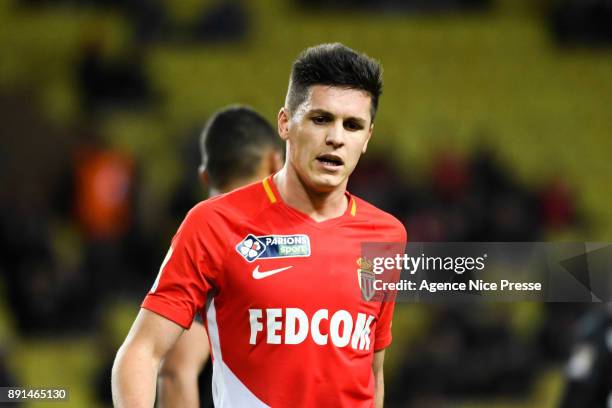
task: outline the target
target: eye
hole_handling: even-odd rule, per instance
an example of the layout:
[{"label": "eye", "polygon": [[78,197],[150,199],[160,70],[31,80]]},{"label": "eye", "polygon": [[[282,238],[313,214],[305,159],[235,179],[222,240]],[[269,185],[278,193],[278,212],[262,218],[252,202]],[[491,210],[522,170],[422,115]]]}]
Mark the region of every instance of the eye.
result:
[{"label": "eye", "polygon": [[344,122],[344,126],[346,130],[353,131],[357,131],[363,129],[363,126],[356,122],[351,120]]},{"label": "eye", "polygon": [[315,116],[311,118],[312,122],[318,125],[321,125],[326,123],[329,122],[329,118],[325,116]]}]

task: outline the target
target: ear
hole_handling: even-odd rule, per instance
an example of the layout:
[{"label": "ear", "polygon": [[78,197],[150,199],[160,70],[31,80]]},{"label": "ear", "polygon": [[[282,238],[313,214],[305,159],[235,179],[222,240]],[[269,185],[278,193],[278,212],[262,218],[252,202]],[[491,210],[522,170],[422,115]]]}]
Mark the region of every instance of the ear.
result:
[{"label": "ear", "polygon": [[372,135],[374,124],[372,123],[369,128],[368,133],[366,140],[362,149],[362,154],[365,154],[367,149],[367,147]]},{"label": "ear", "polygon": [[208,189],[209,185],[209,174],[205,167],[202,165],[200,165],[198,171],[200,180],[202,184],[205,189]]},{"label": "ear", "polygon": [[278,131],[280,136],[282,140],[286,141],[288,139],[289,123],[290,118],[287,109],[284,107],[279,110],[277,121],[278,123]]}]

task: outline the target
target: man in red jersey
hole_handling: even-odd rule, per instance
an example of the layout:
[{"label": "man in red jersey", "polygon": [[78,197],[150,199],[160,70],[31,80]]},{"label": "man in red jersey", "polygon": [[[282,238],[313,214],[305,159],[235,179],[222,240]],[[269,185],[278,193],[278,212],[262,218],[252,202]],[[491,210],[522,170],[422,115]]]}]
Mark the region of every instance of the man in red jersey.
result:
[{"label": "man in red jersey", "polygon": [[405,228],[393,217],[346,192],[348,178],[369,143],[382,86],[380,68],[377,62],[340,44],[326,44],[306,49],[293,64],[286,101],[278,116],[279,135],[286,143],[286,163],[275,176],[201,203],[192,209],[175,235],[159,273],[128,336],[118,352],[113,371],[113,395],[116,407],[150,407],[154,404],[156,367],[184,329],[189,327],[196,312],[203,311],[211,345],[213,361],[213,398],[217,407],[318,407],[322,406],[383,407],[383,351],[390,343],[393,302],[366,301],[360,291],[357,266],[363,242],[405,242]]},{"label": "man in red jersey", "polygon": [[[225,108],[214,114],[208,121],[200,137],[201,164],[199,168],[199,174],[203,186],[209,190],[209,196],[213,197],[257,181],[277,172],[282,167],[283,161],[281,147],[276,132],[267,120],[249,107],[236,105]],[[185,331],[170,351],[166,354],[160,369],[158,385],[158,408],[200,407],[200,398],[198,390],[198,377],[208,359],[210,352],[207,334],[198,312],[191,328]],[[207,394],[205,399],[211,399]]]}]

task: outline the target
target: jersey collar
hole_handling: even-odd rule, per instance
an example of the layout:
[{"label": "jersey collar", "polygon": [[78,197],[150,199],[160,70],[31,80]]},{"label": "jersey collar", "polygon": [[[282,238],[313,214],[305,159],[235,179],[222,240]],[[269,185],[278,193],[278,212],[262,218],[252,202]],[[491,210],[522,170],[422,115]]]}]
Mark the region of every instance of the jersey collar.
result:
[{"label": "jersey collar", "polygon": [[345,212],[341,216],[320,222],[316,221],[306,214],[286,204],[279,193],[273,180],[273,175],[266,178],[261,182],[267,197],[271,204],[279,205],[283,210],[317,227],[326,227],[330,225],[335,225],[346,218],[355,217],[357,213],[357,204],[355,198],[347,190],[345,193],[349,204]]}]

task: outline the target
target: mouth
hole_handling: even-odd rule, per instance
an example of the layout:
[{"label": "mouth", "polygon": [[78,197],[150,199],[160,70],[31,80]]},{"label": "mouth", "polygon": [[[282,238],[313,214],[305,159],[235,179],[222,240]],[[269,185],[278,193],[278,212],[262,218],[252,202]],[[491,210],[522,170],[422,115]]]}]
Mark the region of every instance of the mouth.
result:
[{"label": "mouth", "polygon": [[339,156],[332,154],[322,154],[317,157],[316,160],[323,164],[323,165],[331,167],[337,167],[341,166],[345,163],[344,162]]}]

